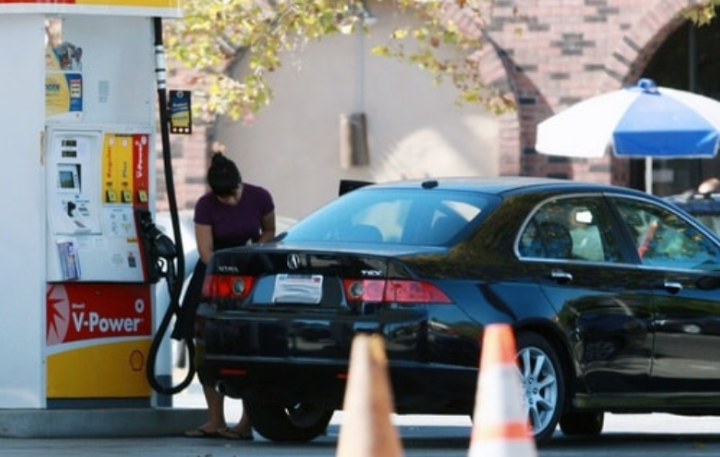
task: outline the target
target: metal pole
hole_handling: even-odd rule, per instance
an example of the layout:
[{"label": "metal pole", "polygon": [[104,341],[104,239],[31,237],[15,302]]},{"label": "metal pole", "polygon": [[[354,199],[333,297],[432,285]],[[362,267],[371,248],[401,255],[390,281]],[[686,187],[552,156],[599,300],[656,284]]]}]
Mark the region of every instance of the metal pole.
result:
[{"label": "metal pole", "polygon": [[365,41],[363,26],[364,28],[364,19],[362,15],[359,15],[356,25],[356,103],[355,112],[360,113],[364,112],[364,39]]}]

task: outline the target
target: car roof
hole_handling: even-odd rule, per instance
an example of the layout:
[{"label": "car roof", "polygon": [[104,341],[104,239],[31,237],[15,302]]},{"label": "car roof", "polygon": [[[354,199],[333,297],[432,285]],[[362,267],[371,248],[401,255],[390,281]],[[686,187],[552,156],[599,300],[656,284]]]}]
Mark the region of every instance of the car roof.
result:
[{"label": "car roof", "polygon": [[534,189],[555,190],[570,189],[578,191],[617,192],[647,196],[644,192],[633,189],[615,186],[607,184],[592,183],[562,179],[537,177],[515,176],[502,176],[500,177],[445,177],[421,179],[415,179],[375,184],[367,187],[386,189],[390,188],[407,189],[422,187],[429,189],[434,188],[440,188],[448,190],[470,190],[499,195],[516,191]]},{"label": "car roof", "polygon": [[666,198],[669,201],[691,213],[696,214],[720,214],[720,193],[712,193],[704,194],[689,192],[683,194],[670,196]]},{"label": "car roof", "polygon": [[680,203],[701,202],[713,204],[717,204],[720,203],[720,193],[705,193],[707,194],[699,193],[687,192],[682,194],[669,196],[668,195],[667,199]]}]

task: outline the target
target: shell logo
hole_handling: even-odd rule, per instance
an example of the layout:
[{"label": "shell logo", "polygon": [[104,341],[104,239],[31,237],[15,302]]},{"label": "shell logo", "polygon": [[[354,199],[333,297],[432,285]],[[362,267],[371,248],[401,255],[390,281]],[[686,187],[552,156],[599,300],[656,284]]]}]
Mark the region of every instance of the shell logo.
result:
[{"label": "shell logo", "polygon": [[53,285],[48,288],[46,300],[48,304],[48,309],[46,338],[48,346],[53,345],[60,344],[64,341],[70,326],[71,317],[70,304],[65,286],[60,285]]}]

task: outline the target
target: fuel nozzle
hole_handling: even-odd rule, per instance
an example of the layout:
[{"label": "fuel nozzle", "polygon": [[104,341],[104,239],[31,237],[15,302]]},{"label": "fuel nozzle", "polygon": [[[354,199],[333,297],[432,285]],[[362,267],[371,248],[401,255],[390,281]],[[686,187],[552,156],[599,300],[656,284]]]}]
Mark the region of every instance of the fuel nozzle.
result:
[{"label": "fuel nozzle", "polygon": [[177,254],[176,247],[174,243],[170,238],[155,227],[154,227],[156,235],[152,239],[157,256],[166,260],[172,260],[176,258]]},{"label": "fuel nozzle", "polygon": [[149,282],[154,283],[158,282],[162,278],[166,278],[170,281],[175,279],[175,264],[174,260],[177,256],[177,250],[174,242],[157,227],[153,221],[150,212],[146,210],[141,210],[136,213],[137,220],[139,225],[139,233],[145,253],[145,264]]},{"label": "fuel nozzle", "polygon": [[150,248],[155,257],[167,260],[171,260],[177,257],[176,247],[173,241],[159,229],[157,227],[154,223],[149,213],[143,213],[140,222],[142,231],[147,237],[150,244]]}]

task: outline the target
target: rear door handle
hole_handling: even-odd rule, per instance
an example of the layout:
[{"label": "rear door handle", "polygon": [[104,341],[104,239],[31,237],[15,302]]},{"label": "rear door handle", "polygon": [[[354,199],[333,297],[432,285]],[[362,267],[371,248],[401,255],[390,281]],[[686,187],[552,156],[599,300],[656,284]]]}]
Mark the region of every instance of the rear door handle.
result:
[{"label": "rear door handle", "polygon": [[663,288],[667,290],[669,292],[673,294],[675,294],[681,291],[682,291],[683,287],[681,283],[680,282],[665,280],[663,282]]},{"label": "rear door handle", "polygon": [[559,269],[553,269],[551,272],[551,278],[557,282],[562,284],[570,282],[573,280],[572,274],[566,271]]}]

